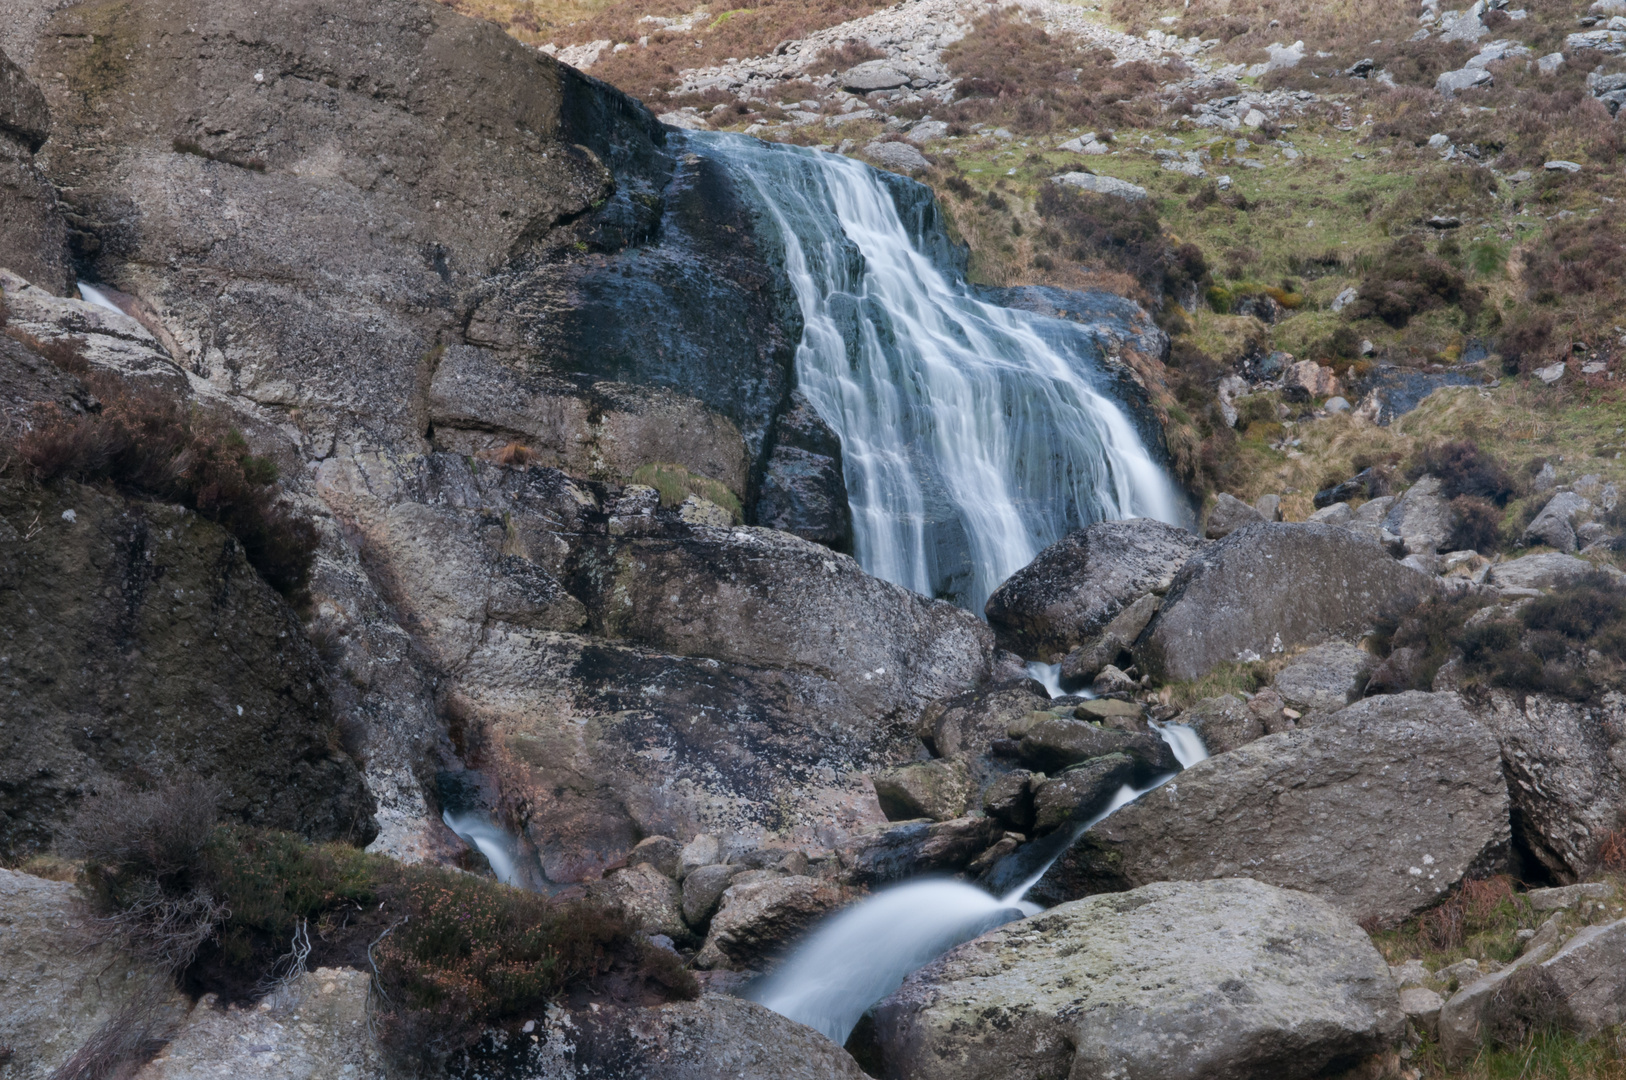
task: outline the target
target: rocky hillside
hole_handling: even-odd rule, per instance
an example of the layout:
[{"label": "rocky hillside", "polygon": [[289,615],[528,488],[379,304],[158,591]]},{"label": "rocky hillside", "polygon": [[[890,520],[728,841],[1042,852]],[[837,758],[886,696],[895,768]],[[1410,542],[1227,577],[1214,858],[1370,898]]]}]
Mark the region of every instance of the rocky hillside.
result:
[{"label": "rocky hillside", "polygon": [[[1620,362],[1626,8],[1613,1],[1386,9],[1336,5],[785,1],[726,11],[661,0],[563,1],[11,0],[0,34],[0,866],[0,1077],[759,1077],[1618,1077],[1626,1074],[1626,521]],[[778,202],[689,132],[724,131],[860,159],[943,287],[1061,339],[1182,492],[1168,520],[1080,521],[971,611],[876,577],[857,453],[799,366],[806,335],[877,334],[857,290],[815,304]],[[851,1017],[832,1022],[789,977],[810,954]],[[909,913],[886,916],[887,886],[934,874]],[[857,244],[836,235],[811,257],[861,267]],[[976,548],[963,536],[931,550],[945,564]]]}]

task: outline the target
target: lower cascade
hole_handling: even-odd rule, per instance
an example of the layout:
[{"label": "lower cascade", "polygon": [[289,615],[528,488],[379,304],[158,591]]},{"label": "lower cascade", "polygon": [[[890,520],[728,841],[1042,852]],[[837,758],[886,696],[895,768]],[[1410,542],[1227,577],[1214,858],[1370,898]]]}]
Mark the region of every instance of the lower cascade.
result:
[{"label": "lower cascade", "polygon": [[796,360],[797,381],[821,417],[840,436],[858,561],[873,575],[979,612],[994,588],[1066,532],[1098,520],[1144,516],[1177,523],[1184,513],[1174,488],[1111,392],[1112,375],[1097,362],[1101,349],[1085,327],[979,300],[939,254],[954,250],[938,224],[929,189],[843,156],[727,134],[688,134],[688,145],[725,163],[760,204],[760,228],[777,242],[805,324]]},{"label": "lower cascade", "polygon": [[[1051,835],[1064,843],[1041,843],[1047,856],[1014,888],[1001,897],[962,881],[942,879],[913,881],[886,889],[840,913],[816,932],[769,977],[755,987],[750,996],[766,1006],[843,1044],[866,1011],[901,985],[906,976],[944,952],[999,925],[1037,913],[1041,908],[1023,898],[1059,855],[1089,829],[1122,806],[1169,781],[1177,773],[1165,773],[1139,789],[1125,785],[1093,815]],[[1156,729],[1185,769],[1209,756],[1198,734],[1185,725],[1165,724]]]}]

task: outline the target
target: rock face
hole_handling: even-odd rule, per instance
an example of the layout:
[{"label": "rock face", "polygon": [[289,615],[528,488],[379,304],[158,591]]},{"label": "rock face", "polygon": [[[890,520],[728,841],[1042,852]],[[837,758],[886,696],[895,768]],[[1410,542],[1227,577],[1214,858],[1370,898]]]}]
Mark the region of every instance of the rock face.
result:
[{"label": "rock face", "polygon": [[1340,527],[1317,524],[1268,523],[1246,526],[1193,556],[1178,573],[1159,611],[1136,645],[1135,656],[1143,671],[1168,680],[1194,679],[1223,662],[1253,660],[1276,652],[1335,639],[1360,637],[1383,612],[1414,604],[1432,590],[1433,578],[1395,562],[1383,549]]},{"label": "rock face", "polygon": [[98,940],[91,931],[90,916],[80,901],[76,886],[0,869],[0,999],[6,1003],[0,1014],[0,1045],[10,1049],[9,1075],[26,1080],[45,1080],[91,1037],[121,1017],[139,1032],[165,1037],[184,1011],[184,999],[174,991],[167,974],[133,961],[112,943]]},{"label": "rock face", "polygon": [[221,782],[223,812],[257,825],[293,830],[311,837],[370,840],[376,831],[372,804],[354,760],[336,748],[340,743],[322,664],[293,611],[248,565],[236,540],[218,526],[181,507],[131,500],[67,481],[42,490],[12,480],[0,484],[0,647],[8,660],[0,669],[0,691],[7,703],[0,724],[0,857],[14,860],[45,848],[82,798],[111,777],[142,783],[149,777],[189,771]]},{"label": "rock face", "polygon": [[987,602],[986,613],[1001,645],[1029,659],[1055,662],[1100,631],[1119,611],[1146,593],[1165,586],[1182,564],[1202,545],[1202,541],[1183,530],[1147,518],[1097,523],[1071,534],[1042,551],[1035,560],[998,587]]},{"label": "rock face", "polygon": [[778,419],[756,506],[757,524],[792,533],[842,551],[850,551],[852,522],[843,475],[840,440],[799,392],[792,394],[792,407]]},{"label": "rock face", "polygon": [[900,989],[876,1008],[876,1027],[886,1075],[922,1080],[1049,1080],[1061,1077],[1189,1078],[1312,1077],[1334,1061],[1351,1061],[1382,1050],[1398,1037],[1404,1020],[1388,969],[1357,924],[1322,900],[1241,878],[1220,881],[1152,884],[1127,894],[1069,903],[991,931],[909,976]]},{"label": "rock face", "polygon": [[0,267],[8,268],[59,295],[72,288],[72,273],[68,264],[67,227],[56,206],[56,194],[35,163],[34,154],[50,135],[51,118],[42,93],[4,51],[0,51]]},{"label": "rock face", "polygon": [[1364,700],[1303,729],[1272,735],[1199,763],[1090,830],[1054,864],[1028,896],[1040,904],[1164,880],[1203,880],[1243,874],[1322,897],[1354,918],[1393,922],[1429,906],[1471,869],[1485,869],[1506,858],[1509,835],[1507,790],[1494,737],[1465,710],[1456,695],[1412,693]]},{"label": "rock face", "polygon": [[1472,713],[1498,739],[1514,812],[1515,841],[1554,878],[1568,883],[1586,872],[1599,836],[1617,827],[1626,808],[1626,696],[1612,692],[1593,704],[1580,704],[1543,694],[1523,694],[1494,690],[1468,699]]}]

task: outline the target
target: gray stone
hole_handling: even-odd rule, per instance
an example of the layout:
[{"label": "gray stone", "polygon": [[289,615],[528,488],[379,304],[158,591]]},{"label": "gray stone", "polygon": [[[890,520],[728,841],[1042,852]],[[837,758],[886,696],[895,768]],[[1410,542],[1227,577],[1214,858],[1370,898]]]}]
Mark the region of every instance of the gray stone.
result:
[{"label": "gray stone", "polygon": [[839,78],[840,84],[843,88],[856,93],[865,93],[899,88],[908,84],[911,76],[893,66],[891,61],[880,59],[858,64],[844,72]]},{"label": "gray stone", "polygon": [[1491,73],[1483,68],[1473,67],[1444,72],[1436,78],[1436,90],[1447,96],[1463,90],[1489,85],[1493,80]]},{"label": "gray stone", "polygon": [[1419,986],[1401,989],[1399,997],[1401,1009],[1409,1020],[1417,1026],[1418,1030],[1432,1038],[1437,1037],[1439,1015],[1445,1000],[1439,994],[1432,990]]},{"label": "gray stone", "polygon": [[681,906],[682,914],[686,923],[697,932],[703,932],[725,891],[734,877],[743,871],[741,867],[721,864],[715,864],[695,868],[683,879]]},{"label": "gray stone", "polygon": [[1269,521],[1283,521],[1280,496],[1276,494],[1266,494],[1259,497],[1253,505],[1253,509],[1259,514],[1262,520]]},{"label": "gray stone", "polygon": [[1246,526],[1193,556],[1177,575],[1159,611],[1134,648],[1139,670],[1165,680],[1196,679],[1220,663],[1255,660],[1270,654],[1336,639],[1357,640],[1380,614],[1421,600],[1434,589],[1433,579],[1398,564],[1380,548],[1344,528],[1322,524],[1268,523]]},{"label": "gray stone", "polygon": [[1390,972],[1397,986],[1403,990],[1409,987],[1421,986],[1430,974],[1426,967],[1421,960],[1413,958],[1400,965],[1391,965]]},{"label": "gray stone", "polygon": [[1116,661],[1122,653],[1127,652],[1155,614],[1161,598],[1149,592],[1127,606],[1107,624],[1098,638],[1069,652],[1062,662],[1061,678],[1067,683],[1082,682],[1093,679],[1099,672]]},{"label": "gray stone", "polygon": [[1001,646],[1027,658],[1056,663],[1073,649],[1094,639],[1122,610],[1149,592],[1165,589],[1183,563],[1202,546],[1202,541],[1184,530],[1150,519],[1131,519],[1126,521],[1100,522],[1074,532],[1046,548],[1028,565],[1001,584],[989,598],[984,610]]},{"label": "gray stone", "polygon": [[1030,679],[1019,683],[976,690],[932,704],[923,713],[916,734],[937,757],[975,759],[986,754],[994,741],[1006,738],[1012,723],[1034,711],[1047,708],[1050,699],[1041,685]]},{"label": "gray stone", "polygon": [[628,865],[648,864],[665,876],[676,879],[680,877],[681,861],[683,847],[670,837],[660,836],[652,836],[641,840],[633,849],[628,858]]},{"label": "gray stone", "polygon": [[1540,74],[1549,76],[1554,74],[1563,66],[1564,60],[1563,54],[1558,52],[1543,55],[1536,60],[1536,65]]},{"label": "gray stone", "polygon": [[1323,901],[1242,878],[1201,883],[1158,883],[1125,895],[1073,902],[991,931],[909,976],[899,990],[876,1007],[876,1027],[884,1074],[920,1080],[1052,1080],[1063,1077],[1192,1078],[1311,1077],[1334,1061],[1356,1060],[1392,1045],[1405,1023],[1396,991],[1379,954],[1351,919]]},{"label": "gray stone", "polygon": [[1204,536],[1211,540],[1222,539],[1244,525],[1262,522],[1267,519],[1255,508],[1228,494],[1221,493],[1216,498],[1215,505],[1210,509],[1205,524]]},{"label": "gray stone", "polygon": [[1336,502],[1312,513],[1306,520],[1309,522],[1333,525],[1345,525],[1355,520],[1355,515],[1347,502]]},{"label": "gray stone", "polygon": [[778,956],[820,918],[844,904],[848,898],[845,889],[808,876],[785,876],[764,880],[730,884],[721,897],[719,908],[712,918],[706,940],[694,962],[698,968],[753,967]]},{"label": "gray stone", "polygon": [[1565,1026],[1584,1038],[1592,1038],[1626,1021],[1626,919],[1607,924],[1588,926],[1581,929],[1550,958],[1534,966],[1524,977],[1538,980],[1542,988],[1559,1007]]},{"label": "gray stone", "polygon": [[1193,729],[1203,741],[1210,755],[1226,752],[1247,744],[1267,734],[1262,718],[1247,708],[1248,703],[1233,695],[1222,695],[1201,700],[1175,718],[1177,722]]},{"label": "gray stone", "polygon": [[700,867],[715,864],[721,861],[721,850],[719,840],[714,836],[702,833],[694,836],[681,850],[677,877],[681,880],[686,878],[689,873]]},{"label": "gray stone", "polygon": [[1620,579],[1621,571],[1605,564],[1597,564],[1573,555],[1555,552],[1543,552],[1496,564],[1490,569],[1488,583],[1500,589],[1548,589],[1572,583],[1591,573],[1602,571]]},{"label": "gray stone", "polygon": [[930,168],[930,162],[916,147],[906,142],[873,142],[864,147],[863,154],[880,167],[896,172],[910,174]]},{"label": "gray stone", "polygon": [[1076,719],[1053,717],[1034,723],[1022,736],[1018,751],[1025,763],[1038,771],[1053,772],[1105,755],[1123,753],[1143,763],[1143,768],[1156,772],[1170,771],[1178,766],[1163,739],[1151,734],[1125,731]]},{"label": "gray stone", "polygon": [[1102,807],[1124,785],[1134,783],[1137,777],[1144,774],[1144,764],[1122,752],[1095,757],[1083,764],[1037,783],[1033,795],[1034,815],[1033,830],[1035,835],[1045,835],[1068,823],[1083,820]]},{"label": "gray stone", "polygon": [[676,940],[688,939],[688,927],[682,915],[682,892],[676,882],[648,863],[639,863],[615,872],[593,886],[591,893],[620,908],[639,931],[647,935],[664,934]]},{"label": "gray stone", "polygon": [[1432,554],[1446,546],[1458,523],[1457,517],[1448,500],[1440,495],[1441,484],[1437,478],[1425,475],[1404,492],[1390,508],[1383,522],[1385,528],[1400,538],[1405,554]]},{"label": "gray stone", "polygon": [[964,817],[944,822],[916,821],[879,827],[848,840],[838,850],[841,880],[853,885],[872,887],[929,873],[954,873],[962,870],[999,839],[1002,831],[998,821],[990,817]]},{"label": "gray stone", "polygon": [[950,126],[946,122],[931,120],[926,120],[913,125],[908,131],[905,137],[909,142],[919,145],[947,137]]},{"label": "gray stone", "polygon": [[1143,201],[1147,196],[1146,189],[1119,179],[1082,172],[1068,172],[1052,178],[1052,182],[1061,184],[1092,193],[1119,197],[1132,202]]},{"label": "gray stone", "polygon": [[1092,692],[1099,696],[1118,695],[1131,693],[1141,685],[1141,683],[1113,664],[1107,664],[1096,675],[1091,685]]},{"label": "gray stone", "polygon": [[1593,511],[1591,502],[1576,492],[1556,492],[1522,534],[1521,542],[1527,545],[1544,544],[1563,552],[1577,551],[1576,519]]},{"label": "gray stone", "polygon": [[1028,895],[1039,903],[1053,903],[1103,891],[1130,889],[1154,880],[1202,880],[1245,874],[1322,897],[1356,918],[1392,923],[1438,902],[1465,874],[1505,859],[1509,838],[1508,795],[1495,738],[1465,710],[1455,694],[1409,693],[1361,701],[1304,728],[1265,737],[1187,768],[1176,780],[1113,813],[1063,854]]},{"label": "gray stone", "polygon": [[945,821],[962,816],[973,791],[972,780],[965,762],[953,759],[941,759],[916,763],[873,776],[872,780],[883,811],[890,820],[896,821],[929,818],[935,821]]},{"label": "gray stone", "polygon": [[1577,163],[1565,160],[1553,160],[1544,163],[1543,168],[1548,171],[1557,172],[1578,173],[1582,167]]},{"label": "gray stone", "polygon": [[1304,710],[1335,711],[1359,699],[1377,659],[1357,646],[1342,642],[1330,642],[1313,648],[1293,658],[1274,680],[1274,687],[1288,705]]},{"label": "gray stone", "polygon": [[1545,694],[1526,694],[1494,689],[1469,698],[1469,708],[1499,742],[1520,845],[1556,880],[1569,883],[1587,872],[1597,838],[1617,826],[1626,810],[1626,695],[1608,692],[1592,703],[1577,703]]},{"label": "gray stone", "polygon": [[1607,900],[1614,896],[1614,885],[1606,882],[1590,882],[1566,886],[1533,889],[1526,892],[1526,898],[1533,909],[1539,911],[1566,910],[1585,900]]}]

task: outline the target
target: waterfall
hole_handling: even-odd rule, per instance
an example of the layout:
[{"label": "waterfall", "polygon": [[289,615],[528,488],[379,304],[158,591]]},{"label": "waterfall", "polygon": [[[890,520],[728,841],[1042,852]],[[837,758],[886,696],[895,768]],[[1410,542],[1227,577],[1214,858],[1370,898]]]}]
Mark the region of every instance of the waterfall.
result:
[{"label": "waterfall", "polygon": [[[1098,363],[1100,348],[1086,328],[979,300],[939,254],[953,248],[938,226],[928,189],[839,155],[720,133],[687,133],[688,146],[723,163],[760,208],[759,232],[778,246],[805,323],[795,362],[798,385],[841,441],[857,558],[867,571],[920,593],[952,600],[979,613],[991,590],[1066,532],[1096,520],[1143,516],[1178,523],[1183,513],[1173,487],[1110,392],[1115,376]],[[915,226],[907,226],[898,201],[903,200]]]},{"label": "waterfall", "polygon": [[442,813],[444,823],[458,836],[484,855],[498,880],[505,884],[525,887],[519,878],[513,838],[481,814],[470,812],[453,813],[449,808]]},{"label": "waterfall", "polygon": [[[897,989],[907,975],[949,949],[1006,922],[1036,913],[1039,909],[1023,897],[1059,856],[1090,828],[1121,807],[1172,779],[1178,773],[1165,773],[1138,790],[1126,785],[1093,815],[1030,846],[1043,848],[1044,862],[1001,897],[975,886],[947,879],[915,881],[882,890],[831,918],[750,994],[758,1002],[843,1044],[860,1018],[873,1005]],[[1208,757],[1199,735],[1182,724],[1153,725],[1184,769]]]}]

